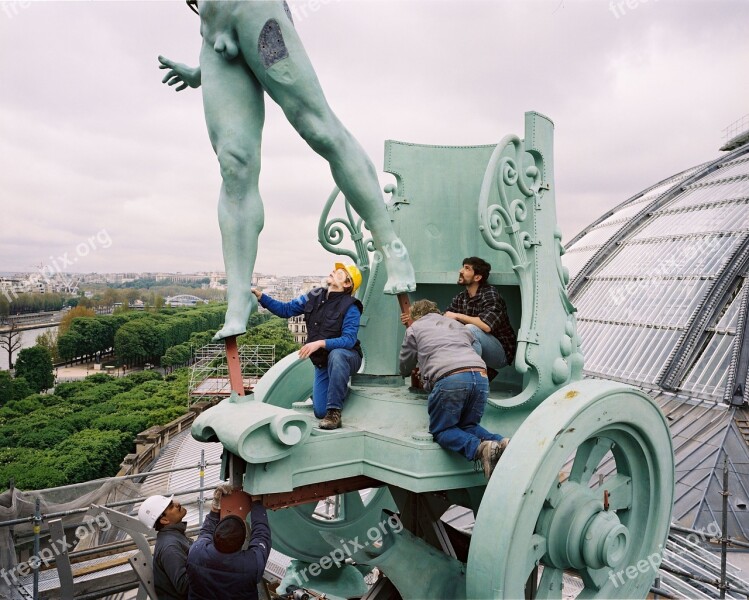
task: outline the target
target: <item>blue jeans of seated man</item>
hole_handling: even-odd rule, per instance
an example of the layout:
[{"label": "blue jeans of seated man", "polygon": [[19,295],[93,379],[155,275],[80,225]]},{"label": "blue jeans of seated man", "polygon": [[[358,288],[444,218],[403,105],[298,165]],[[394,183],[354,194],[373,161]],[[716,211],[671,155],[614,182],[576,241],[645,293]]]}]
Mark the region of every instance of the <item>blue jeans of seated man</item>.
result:
[{"label": "blue jeans of seated man", "polygon": [[493,335],[485,332],[475,325],[469,324],[465,326],[467,327],[474,337],[473,348],[476,352],[483,359],[487,366],[493,369],[498,370],[502,368],[508,364],[506,354],[500,341]]},{"label": "blue jeans of seated man", "polygon": [[485,408],[488,394],[488,378],[479,372],[465,372],[445,377],[437,382],[430,393],[428,400],[429,430],[435,441],[445,448],[462,454],[469,460],[475,460],[479,444],[485,440],[501,441],[503,436],[491,433],[479,425]]},{"label": "blue jeans of seated man", "polygon": [[352,349],[337,348],[329,352],[327,367],[321,368],[315,367],[315,374],[313,386],[313,407],[316,418],[323,418],[329,409],[335,409],[342,410],[344,400],[348,391],[348,384],[350,377],[358,371],[361,365],[362,359],[356,351]]}]

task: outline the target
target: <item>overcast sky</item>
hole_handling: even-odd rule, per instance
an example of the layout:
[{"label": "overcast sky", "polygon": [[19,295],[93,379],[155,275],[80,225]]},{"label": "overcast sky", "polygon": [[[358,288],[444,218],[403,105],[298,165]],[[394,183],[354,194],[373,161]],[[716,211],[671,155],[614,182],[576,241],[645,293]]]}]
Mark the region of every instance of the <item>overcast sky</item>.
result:
[{"label": "overcast sky", "polygon": [[[291,2],[299,31],[333,109],[382,170],[384,139],[452,145],[496,143],[507,133],[522,133],[524,110],[538,110],[554,119],[558,213],[565,241],[608,209],[663,178],[718,156],[723,128],[749,111],[749,2],[724,0],[548,0],[300,0]],[[182,1],[127,2],[0,2],[0,271],[27,271],[65,255],[77,261],[66,270],[82,272],[222,270],[216,206],[220,177],[203,121],[200,91],[175,92],[162,84],[156,57],[160,54],[195,65],[200,47],[199,20]],[[318,217],[333,183],[327,165],[300,139],[274,103],[267,98],[261,180],[266,216],[255,270],[281,274],[326,273],[330,260],[316,242]]]}]

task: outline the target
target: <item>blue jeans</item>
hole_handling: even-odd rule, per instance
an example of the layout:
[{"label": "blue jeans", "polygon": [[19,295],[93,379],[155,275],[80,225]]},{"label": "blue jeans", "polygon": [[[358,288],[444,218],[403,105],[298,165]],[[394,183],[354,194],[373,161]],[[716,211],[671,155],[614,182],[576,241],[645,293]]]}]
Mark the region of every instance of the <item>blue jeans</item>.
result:
[{"label": "blue jeans", "polygon": [[487,367],[497,370],[501,369],[508,364],[506,354],[500,341],[493,335],[485,332],[475,325],[469,324],[465,326],[472,333],[474,340],[472,347],[482,359],[486,363]]},{"label": "blue jeans", "polygon": [[352,349],[337,348],[329,352],[327,367],[323,368],[315,367],[315,374],[313,386],[313,403],[314,413],[317,418],[323,418],[327,410],[334,409],[342,410],[343,404],[348,391],[348,384],[350,377],[358,371],[361,365],[362,359],[356,351]]},{"label": "blue jeans", "polygon": [[429,430],[437,443],[444,448],[463,454],[469,460],[475,460],[479,444],[485,440],[501,441],[503,436],[491,433],[479,425],[485,408],[488,394],[488,378],[479,372],[467,372],[451,375],[440,380],[435,384],[428,398]]}]

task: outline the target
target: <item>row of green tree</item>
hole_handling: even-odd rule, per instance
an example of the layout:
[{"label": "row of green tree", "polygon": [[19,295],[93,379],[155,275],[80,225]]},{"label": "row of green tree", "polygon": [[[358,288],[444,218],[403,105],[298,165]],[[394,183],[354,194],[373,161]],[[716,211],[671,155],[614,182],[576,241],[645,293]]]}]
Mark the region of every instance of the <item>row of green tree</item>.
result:
[{"label": "row of green tree", "polygon": [[57,293],[24,293],[15,295],[8,292],[7,294],[0,293],[0,317],[6,317],[10,315],[61,310],[65,306],[69,296]]},{"label": "row of green tree", "polygon": [[[47,349],[38,345],[19,352],[14,379],[7,371],[0,371],[0,489],[12,479],[20,489],[38,489],[75,483],[115,475],[125,455],[134,450],[134,438],[139,432],[156,425],[163,425],[186,412],[189,374],[188,369],[179,369],[163,378],[156,371],[139,371],[118,379],[100,373],[75,382],[57,384],[53,394],[38,394],[52,386],[52,361]],[[238,339],[240,344],[275,345],[277,360],[299,349],[284,320],[265,314],[254,314],[250,320],[249,332]],[[207,343],[213,331],[191,335],[195,344]],[[142,322],[144,318],[140,317],[131,322]]]},{"label": "row of green tree", "polygon": [[[132,281],[124,282],[120,284],[107,284],[113,288],[141,288],[150,289],[156,287],[168,287],[174,285],[173,282],[166,280],[157,280],[154,278],[139,278]],[[184,288],[195,289],[200,289],[202,285],[211,283],[209,276],[195,281],[187,282],[180,282],[179,286]]]},{"label": "row of green tree", "polygon": [[128,311],[110,315],[74,317],[66,331],[61,330],[57,340],[57,348],[60,358],[65,361],[83,357],[94,357],[113,348],[119,361],[128,365],[156,362],[173,346],[187,342],[193,333],[219,329],[224,319],[225,305],[207,305],[188,309],[164,309],[158,312]]},{"label": "row of green tree", "polygon": [[118,379],[99,373],[77,382],[59,384],[52,395],[31,395],[22,399],[10,398],[0,409],[0,486],[5,487],[11,478],[20,489],[38,489],[80,482],[116,474],[125,455],[134,450],[134,438],[140,432],[152,426],[165,424],[185,413],[188,379],[187,369],[172,373],[164,379],[155,371],[136,372]]}]

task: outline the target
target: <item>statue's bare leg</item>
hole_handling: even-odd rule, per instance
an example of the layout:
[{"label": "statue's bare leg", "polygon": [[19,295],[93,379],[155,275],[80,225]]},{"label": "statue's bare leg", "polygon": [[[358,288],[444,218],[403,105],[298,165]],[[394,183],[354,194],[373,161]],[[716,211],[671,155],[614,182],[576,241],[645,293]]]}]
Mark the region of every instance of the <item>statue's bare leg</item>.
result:
[{"label": "statue's bare leg", "polygon": [[415,290],[415,276],[406,248],[396,235],[385,206],[374,166],[358,142],[339,120],[328,105],[311,63],[293,26],[281,2],[244,2],[244,10],[235,12],[234,32],[242,56],[269,95],[278,103],[292,125],[314,150],[329,162],[334,181],[371,230],[376,248],[380,252],[388,274],[385,290],[389,294]]},{"label": "statue's bare leg", "polygon": [[215,340],[245,333],[251,311],[256,305],[256,300],[251,291],[251,280],[257,252],[258,238],[263,226],[264,216],[262,203],[258,188],[260,165],[260,151],[264,113],[263,89],[242,60],[227,61],[214,51],[213,47],[204,43],[201,52],[202,89],[205,115],[209,136],[220,165],[222,181],[218,210],[224,260],[228,286],[228,307],[223,328],[216,334]]}]

